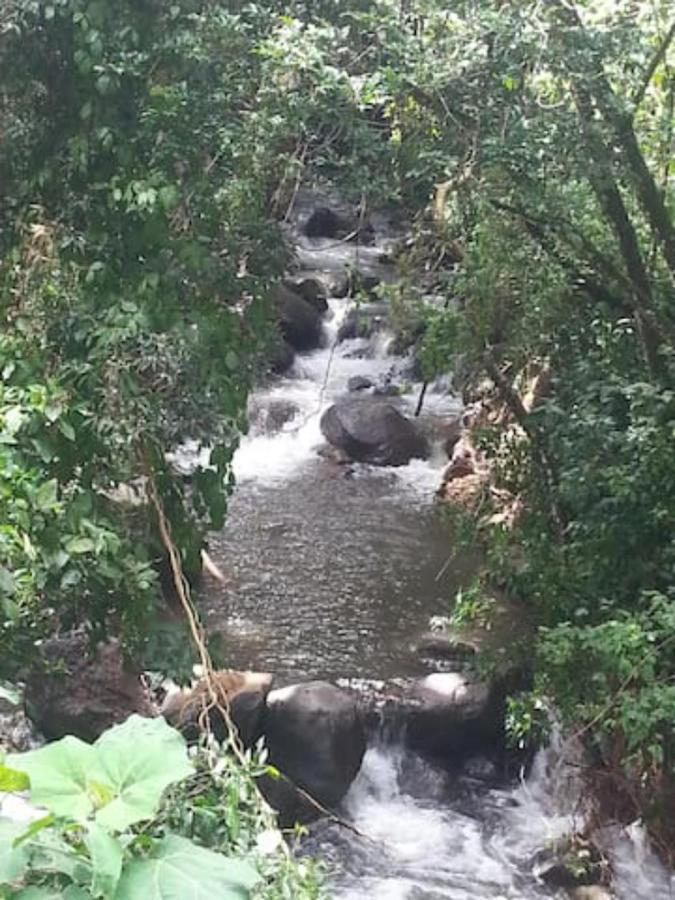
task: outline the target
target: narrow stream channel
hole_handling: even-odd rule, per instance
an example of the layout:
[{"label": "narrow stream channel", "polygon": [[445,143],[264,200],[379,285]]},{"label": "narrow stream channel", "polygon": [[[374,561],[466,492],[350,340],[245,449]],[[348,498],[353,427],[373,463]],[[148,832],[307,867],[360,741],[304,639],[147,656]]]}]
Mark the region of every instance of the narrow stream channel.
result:
[{"label": "narrow stream channel", "polygon": [[[426,672],[412,649],[416,636],[427,629],[429,616],[446,613],[455,589],[466,580],[475,563],[469,557],[453,557],[450,533],[432,499],[446,458],[437,446],[430,460],[394,469],[339,465],[321,456],[320,412],[346,392],[348,379],[356,374],[377,381],[407,365],[407,360],[387,355],[388,334],[336,343],[336,334],[350,301],[331,299],[323,348],[298,357],[288,374],[255,392],[253,406],[264,414],[281,401],[295,412],[275,433],[255,425],[243,440],[234,462],[237,485],[224,532],[211,536],[211,555],[232,579],[227,587],[209,591],[205,600],[210,628],[222,632],[233,667],[275,673],[278,683],[314,678],[382,678]],[[573,829],[579,789],[569,781],[554,749],[540,753],[526,783],[504,785],[486,760],[471,760],[461,772],[446,772],[409,753],[384,733],[374,739],[340,813],[363,834],[361,838],[331,823],[319,823],[302,850],[326,861],[332,896],[339,900],[523,900],[557,895],[536,876],[535,856],[550,840]],[[675,887],[636,832],[608,836],[617,875],[616,896],[623,900],[672,898]],[[314,240],[299,248],[306,267],[343,266],[352,248],[331,249]],[[441,384],[430,388],[424,410],[427,425],[459,412],[459,401]],[[420,386],[414,384],[401,401],[403,410],[411,415]]]}]

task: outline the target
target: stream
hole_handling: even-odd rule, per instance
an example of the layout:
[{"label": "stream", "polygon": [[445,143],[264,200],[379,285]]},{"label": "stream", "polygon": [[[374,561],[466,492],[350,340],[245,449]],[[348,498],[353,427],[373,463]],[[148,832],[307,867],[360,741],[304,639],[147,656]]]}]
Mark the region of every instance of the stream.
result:
[{"label": "stream", "polygon": [[[252,399],[252,424],[233,460],[237,483],[224,532],[210,536],[210,554],[230,579],[226,586],[210,586],[203,600],[209,626],[223,635],[232,667],[273,672],[279,684],[310,679],[382,679],[428,672],[412,648],[433,615],[447,614],[454,591],[469,578],[477,562],[468,555],[453,556],[449,529],[432,498],[447,459],[437,439],[429,459],[394,468],[338,464],[317,452],[324,442],[319,427],[320,412],[346,393],[349,377],[362,376],[382,385],[390,376],[402,383],[411,360],[389,354],[391,338],[385,328],[368,337],[337,342],[338,329],[348,313],[350,300],[330,298],[322,348],[298,355],[290,371],[258,389]],[[559,746],[540,752],[526,780],[505,783],[487,760],[471,759],[461,771],[446,771],[412,754],[384,728],[372,738],[361,771],[339,811],[364,837],[326,821],[316,824],[301,851],[326,861],[331,896],[339,900],[514,900],[559,896],[539,879],[534,858],[549,841],[580,826],[580,788],[560,761]],[[650,851],[638,826],[605,836],[615,872],[615,897],[663,900],[675,896],[675,884]],[[304,270],[330,272],[352,265],[390,281],[395,273],[380,260],[394,234],[382,228],[372,248],[294,235],[299,263]],[[458,415],[461,404],[442,381],[428,389],[421,425],[432,435],[438,423]],[[412,382],[399,400],[402,411],[413,414],[421,385]],[[286,420],[275,430],[265,425],[271,409],[284,408]]]}]

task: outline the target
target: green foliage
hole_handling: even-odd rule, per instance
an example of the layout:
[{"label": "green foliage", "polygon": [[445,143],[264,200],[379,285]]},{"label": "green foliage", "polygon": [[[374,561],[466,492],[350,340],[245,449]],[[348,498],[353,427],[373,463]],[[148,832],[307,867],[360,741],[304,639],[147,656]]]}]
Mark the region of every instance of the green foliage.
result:
[{"label": "green foliage", "polygon": [[153,719],[131,716],[126,722],[107,731],[92,745],[70,736],[37,750],[9,757],[10,765],[17,766],[30,777],[32,800],[57,816],[66,816],[82,824],[93,818],[96,823],[111,832],[120,831],[137,822],[152,817],[166,788],[173,782],[188,777],[192,770],[187,760],[185,743],[178,732],[168,726],[162,718]]},{"label": "green foliage", "polygon": [[[6,123],[0,141],[0,310],[4,322],[0,348],[0,500],[3,524],[1,583],[3,664],[11,676],[41,636],[84,622],[97,638],[113,631],[137,647],[146,633],[159,590],[153,571],[162,556],[152,515],[143,501],[143,479],[153,477],[188,574],[197,573],[205,528],[222,526],[232,482],[229,466],[244,420],[246,397],[268,329],[265,299],[269,281],[281,271],[285,256],[278,230],[269,220],[268,201],[277,183],[275,148],[259,139],[261,124],[252,108],[262,76],[257,48],[273,24],[259,7],[238,13],[188,0],[155,9],[152,4],[17,0],[4,6],[0,44],[0,103]],[[199,466],[188,483],[172,469],[171,456],[187,437],[211,448],[209,465]],[[133,505],[124,497],[136,485]]]},{"label": "green foliage", "polygon": [[460,629],[473,626],[490,631],[493,614],[496,604],[495,599],[486,594],[480,581],[476,580],[465,589],[460,589],[456,593],[452,611],[449,621],[450,626]]},{"label": "green foliage", "polygon": [[247,900],[259,877],[249,864],[228,859],[196,846],[186,839],[173,835],[169,835],[157,843],[148,857],[132,861],[126,868],[119,882],[117,896],[126,900],[161,900],[166,897],[192,897],[196,900],[208,900],[216,896],[225,900]]},{"label": "green foliage", "polygon": [[[184,739],[161,719],[134,717],[104,733],[93,746],[68,737],[35,751],[10,757],[12,767],[0,769],[0,788],[15,791],[15,773],[30,779],[30,799],[50,812],[28,826],[0,819],[0,893],[4,897],[90,897],[114,900],[160,897],[217,897],[245,900],[254,896],[274,900],[278,897],[317,898],[320,890],[313,870],[306,864],[294,864],[255,788],[252,779],[266,768],[250,758],[248,768],[216,749],[197,749],[190,756]],[[195,812],[217,824],[217,833],[194,826]],[[259,848],[261,838],[268,833],[279,837],[264,856]]]}]

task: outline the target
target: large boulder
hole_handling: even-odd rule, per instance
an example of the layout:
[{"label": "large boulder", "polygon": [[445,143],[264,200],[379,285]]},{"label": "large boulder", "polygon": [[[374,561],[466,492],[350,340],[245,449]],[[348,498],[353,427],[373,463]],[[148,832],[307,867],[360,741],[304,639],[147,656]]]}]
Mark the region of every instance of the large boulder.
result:
[{"label": "large boulder", "polygon": [[115,639],[100,644],[92,651],[87,634],[79,631],[50,639],[42,646],[39,658],[26,675],[24,696],[27,714],[46,739],[53,740],[72,734],[86,741],[93,741],[112,725],[122,722],[133,713],[148,716],[156,715],[156,709],[147,696],[138,670],[129,665],[124,659],[120,645]]},{"label": "large boulder", "polygon": [[327,682],[315,681],[272,691],[268,696],[263,725],[263,729],[271,763],[285,776],[280,779],[265,778],[260,784],[270,803],[278,809],[283,824],[315,818],[321,812],[312,801],[331,809],[343,799],[360,768],[366,745],[363,720],[355,698],[349,693]]},{"label": "large boulder", "polygon": [[[242,672],[226,670],[214,672],[213,684],[219,705],[225,710],[244,747],[249,748],[261,737],[265,704],[273,679],[269,673]],[[208,715],[210,728],[216,737],[223,742],[228,736],[228,726],[220,710],[213,704],[212,694],[203,678],[193,688],[174,691],[165,698],[160,713],[190,740],[195,740],[203,730],[203,716]]]},{"label": "large boulder", "polygon": [[320,420],[321,431],[330,444],[345,452],[352,460],[379,465],[405,465],[413,458],[426,458],[428,451],[426,441],[418,432],[414,424],[398,411],[392,403],[379,397],[356,397],[343,398],[325,411]]},{"label": "large boulder", "polygon": [[402,712],[405,716],[405,733],[407,742],[414,750],[438,757],[462,757],[477,752],[492,752],[502,748],[504,740],[504,691],[499,685],[476,680],[465,674],[449,672],[431,674],[413,683],[403,699]]},{"label": "large boulder", "polygon": [[320,313],[298,294],[290,290],[285,285],[279,285],[276,291],[275,298],[278,314],[280,330],[285,341],[297,351],[306,351],[314,349],[320,345],[322,336],[322,325]]}]

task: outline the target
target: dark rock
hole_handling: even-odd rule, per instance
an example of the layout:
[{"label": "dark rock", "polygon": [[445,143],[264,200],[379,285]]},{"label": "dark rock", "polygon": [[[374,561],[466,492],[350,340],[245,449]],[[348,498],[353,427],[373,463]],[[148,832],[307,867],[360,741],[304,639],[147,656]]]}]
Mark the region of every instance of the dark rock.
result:
[{"label": "dark rock", "polygon": [[339,211],[328,206],[319,205],[314,208],[305,221],[303,229],[305,236],[312,238],[327,238],[340,239],[346,237],[357,229],[358,223],[356,219],[347,215],[343,211]]},{"label": "dark rock", "polygon": [[[261,736],[265,704],[273,679],[272,675],[264,673],[221,671],[214,673],[214,682],[220,704],[226,709],[244,747],[249,749]],[[192,688],[180,690],[168,695],[161,708],[161,714],[189,740],[196,740],[203,730],[200,718],[207,712],[212,733],[222,742],[228,737],[228,729],[221,712],[212,706],[210,693],[205,682],[201,681]]]},{"label": "dark rock", "polygon": [[356,375],[351,377],[348,379],[347,388],[349,392],[359,392],[374,387],[374,382],[368,377]]},{"label": "dark rock", "polygon": [[269,362],[271,371],[275,374],[279,375],[283,374],[293,365],[295,354],[293,347],[280,337],[272,349]]},{"label": "dark rock", "polygon": [[406,739],[409,745],[417,751],[440,757],[464,756],[481,751],[493,752],[502,748],[504,732],[504,692],[495,685],[475,680],[466,675],[450,672],[432,674],[413,683],[407,693],[402,711],[405,715]]},{"label": "dark rock", "polygon": [[405,465],[413,458],[426,458],[428,450],[425,440],[417,431],[413,423],[400,413],[391,403],[377,397],[350,397],[339,401],[323,413],[320,424],[322,432],[330,444],[345,451],[353,460],[378,465]]},{"label": "dark rock", "polygon": [[308,276],[288,280],[285,284],[288,289],[302,297],[308,303],[320,314],[324,314],[328,310],[327,295],[327,291],[325,285],[317,278]]},{"label": "dark rock", "polygon": [[40,656],[27,675],[24,694],[27,714],[47,740],[56,740],[70,733],[86,741],[93,741],[108,728],[125,720],[133,713],[148,716],[156,715],[156,710],[150,701],[141,682],[140,671],[125,663],[119,642],[112,640],[98,645],[92,653],[87,635],[83,632],[74,632],[49,639],[40,649]]},{"label": "dark rock", "polygon": [[334,273],[331,277],[328,286],[329,295],[337,299],[346,298],[350,291],[350,279],[346,270],[338,273]]},{"label": "dark rock", "polygon": [[314,818],[320,813],[295,789],[294,784],[324,807],[334,807],[342,800],[359,770],[366,747],[364,727],[360,712],[353,696],[329,683],[317,681],[272,691],[268,696],[263,729],[271,763],[284,775],[285,779],[265,778],[260,785],[269,801],[280,811],[282,824]]},{"label": "dark rock", "polygon": [[388,319],[388,305],[383,303],[365,304],[349,311],[338,331],[337,338],[338,342],[358,338],[369,338],[386,326]]},{"label": "dark rock", "polygon": [[276,291],[275,297],[279,318],[280,330],[286,342],[297,351],[305,351],[317,348],[321,344],[322,332],[321,315],[307,301],[281,284]]}]

